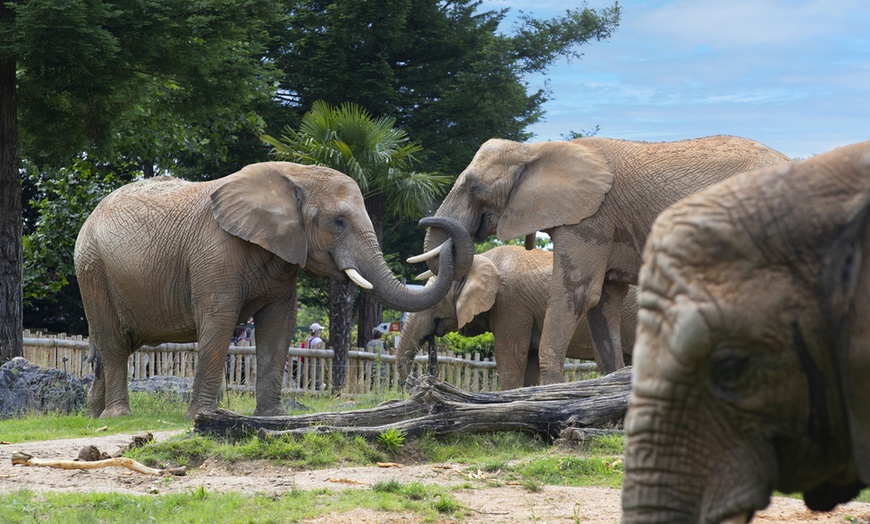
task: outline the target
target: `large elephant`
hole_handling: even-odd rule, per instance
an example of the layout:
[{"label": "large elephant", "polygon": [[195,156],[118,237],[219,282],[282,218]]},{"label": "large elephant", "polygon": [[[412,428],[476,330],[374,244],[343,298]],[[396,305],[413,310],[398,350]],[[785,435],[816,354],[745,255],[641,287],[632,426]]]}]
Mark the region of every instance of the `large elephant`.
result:
[{"label": "large elephant", "polygon": [[[413,366],[413,360],[419,349],[429,337],[458,331],[465,336],[473,336],[489,331],[494,336],[494,355],[502,390],[539,384],[538,348],[549,295],[553,260],[553,253],[537,249],[527,250],[520,246],[501,246],[475,256],[469,272],[462,280],[454,282],[452,290],[433,307],[409,315],[404,325],[397,351],[397,358],[400,382],[404,383]],[[635,286],[631,286],[622,309],[621,324],[621,339],[626,359],[630,359],[630,355],[634,342],[636,322]],[[594,359],[592,340],[588,324],[583,320],[576,329],[567,350],[567,358]]]},{"label": "large elephant", "polygon": [[639,279],[638,338],[635,345],[633,386],[627,418],[623,521],[649,523],[746,522],[755,510],[768,506],[772,490],[802,493],[809,509],[827,510],[854,497],[870,480],[870,239],[870,141],[842,148],[791,165],[744,173],[679,202],[657,218],[650,235]]},{"label": "large elephant", "polygon": [[[165,176],[134,183],[112,192],[98,205],[82,227],[76,243],[75,264],[89,326],[92,355],[96,357],[95,380],[89,396],[88,411],[91,416],[110,417],[129,413],[126,366],[129,355],[143,344],[199,341],[199,353],[188,417],[215,406],[221,385],[224,365],[234,326],[251,316],[255,320],[257,344],[256,415],[284,414],[280,401],[282,373],[287,350],[296,321],[296,278],[300,267],[316,275],[348,276],[388,307],[411,312],[429,307],[449,291],[454,270],[468,271],[472,256],[447,257],[445,278],[437,281],[432,289],[411,290],[397,280],[386,265],[358,186],[347,176],[331,169],[280,162],[252,164],[233,174],[214,181],[193,183]],[[436,227],[450,227],[458,254],[473,249],[468,234],[448,221],[430,218]]]},{"label": "large elephant", "polygon": [[[494,233],[501,241],[525,236],[527,248],[538,231],[548,232],[555,248],[551,288],[540,347],[541,379],[544,384],[563,381],[563,363],[569,342],[582,318],[586,315],[604,374],[624,366],[619,327],[621,304],[629,286],[636,283],[643,246],[654,218],[663,210],[681,198],[738,173],[760,167],[789,162],[787,157],[752,140],[727,135],[675,142],[644,143],[596,137],[530,144],[494,139],[483,144],[434,215],[458,219],[475,239],[482,240]],[[432,256],[446,237],[441,231],[428,230],[424,245],[427,253],[415,259],[430,259],[430,269],[435,270]]]}]

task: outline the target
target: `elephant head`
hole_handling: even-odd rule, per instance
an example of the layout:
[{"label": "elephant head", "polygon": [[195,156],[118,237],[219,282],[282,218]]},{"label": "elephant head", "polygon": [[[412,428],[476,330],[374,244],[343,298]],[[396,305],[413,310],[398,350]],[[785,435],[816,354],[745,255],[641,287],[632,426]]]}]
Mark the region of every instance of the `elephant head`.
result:
[{"label": "elephant head", "polygon": [[[532,248],[528,239],[533,239],[536,232],[567,224],[575,224],[596,213],[613,183],[614,177],[604,156],[593,147],[575,142],[520,143],[501,139],[490,139],[481,146],[471,162],[461,174],[435,215],[456,218],[476,241],[485,240],[489,235],[496,234],[499,240],[505,241],[523,236],[527,238],[527,248]],[[428,231],[423,245],[427,251],[437,248],[446,238],[440,231]]]},{"label": "elephant head", "polygon": [[470,266],[473,248],[467,233],[453,220],[441,218],[424,218],[420,225],[445,229],[454,243],[458,258],[448,256],[446,277],[421,292],[407,287],[395,278],[384,260],[358,186],[352,179],[332,169],[320,167],[305,167],[285,162],[267,162],[247,166],[230,177],[211,194],[212,211],[221,228],[233,235],[258,245],[292,264],[298,265],[317,275],[339,277],[344,274],[362,288],[370,291],[386,307],[403,311],[417,311],[431,306],[449,291],[455,269],[465,274]]},{"label": "elephant head", "polygon": [[768,506],[772,490],[803,493],[808,508],[825,511],[854,497],[870,480],[870,307],[870,142],[863,142],[785,166],[743,173],[683,200],[660,215],[649,237],[639,280],[638,335],[634,353],[635,376],[625,425],[627,434],[623,501],[623,522],[745,522],[755,510]]},{"label": "elephant head", "polygon": [[[400,384],[405,382],[413,367],[413,360],[419,349],[430,336],[442,336],[450,332],[462,331],[464,335],[473,336],[489,330],[489,325],[485,315],[493,305],[501,284],[499,270],[491,260],[482,255],[475,255],[470,269],[465,277],[453,284],[452,288],[443,298],[430,308],[410,314],[405,322],[397,351],[397,363]],[[430,278],[425,287],[433,285]]]}]

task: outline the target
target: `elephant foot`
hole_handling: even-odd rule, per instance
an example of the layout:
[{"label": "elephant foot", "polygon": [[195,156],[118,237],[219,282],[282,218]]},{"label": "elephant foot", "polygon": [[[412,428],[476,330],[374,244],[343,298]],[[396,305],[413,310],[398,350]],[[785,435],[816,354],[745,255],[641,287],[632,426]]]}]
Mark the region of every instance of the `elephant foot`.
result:
[{"label": "elephant foot", "polygon": [[287,416],[287,412],[282,406],[278,405],[272,405],[274,406],[264,407],[257,406],[253,415],[254,416],[274,417],[277,416]]},{"label": "elephant foot", "polygon": [[561,383],[565,382],[564,374],[562,373],[554,374],[556,373],[548,374],[543,374],[542,372],[541,378],[541,382],[540,380],[541,385],[545,385]]},{"label": "elephant foot", "polygon": [[131,415],[132,413],[128,406],[120,405],[122,406],[115,406],[109,407],[103,410],[99,417],[102,419],[111,418],[128,415]]}]

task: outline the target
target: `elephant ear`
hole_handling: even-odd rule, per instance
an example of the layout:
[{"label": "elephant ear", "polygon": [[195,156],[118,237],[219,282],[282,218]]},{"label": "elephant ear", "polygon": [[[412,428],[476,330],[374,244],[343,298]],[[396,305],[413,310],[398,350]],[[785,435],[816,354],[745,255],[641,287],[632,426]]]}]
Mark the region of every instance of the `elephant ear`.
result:
[{"label": "elephant ear", "polygon": [[287,261],[304,267],[307,255],[307,244],[302,227],[301,210],[303,191],[281,169],[282,163],[269,162],[246,166],[240,171],[228,176],[226,182],[211,194],[212,211],[221,228],[233,235],[258,245]]},{"label": "elephant ear", "polygon": [[472,320],[475,316],[492,308],[501,283],[499,270],[493,262],[484,256],[475,255],[470,270],[461,283],[457,284],[460,288],[456,297],[457,324],[460,329]]},{"label": "elephant ear", "polygon": [[835,333],[835,353],[850,430],[853,457],[858,467],[860,478],[866,484],[870,484],[870,412],[867,408],[866,399],[870,398],[870,348],[870,290],[870,216],[866,202],[864,209],[843,229],[825,261],[824,284]]},{"label": "elephant ear", "polygon": [[519,173],[506,208],[499,221],[496,236],[503,241],[532,234],[562,225],[578,223],[596,213],[613,184],[614,178],[608,162],[599,148],[593,144],[580,142],[546,142],[529,145],[532,154]]}]

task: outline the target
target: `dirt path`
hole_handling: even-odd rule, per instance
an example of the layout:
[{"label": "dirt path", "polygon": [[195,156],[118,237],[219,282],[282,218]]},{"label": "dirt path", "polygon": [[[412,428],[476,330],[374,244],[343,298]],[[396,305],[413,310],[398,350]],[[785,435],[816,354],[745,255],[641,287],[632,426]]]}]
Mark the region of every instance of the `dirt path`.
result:
[{"label": "dirt path", "polygon": [[[64,470],[41,467],[11,466],[12,452],[22,451],[39,458],[54,459],[74,459],[83,446],[93,445],[110,455],[131,442],[132,434],[106,436],[0,445],[0,494],[23,489],[39,492],[110,491],[134,494],[162,494],[191,491],[203,485],[208,491],[225,492],[230,491],[280,493],[294,488],[306,490],[325,487],[333,490],[366,488],[380,481],[398,480],[403,483],[417,482],[425,484],[453,485],[470,483],[474,488],[457,490],[453,497],[471,511],[463,522],[487,524],[520,522],[563,523],[578,522],[600,524],[619,522],[620,491],[615,489],[548,486],[533,494],[519,485],[492,485],[497,476],[490,478],[485,474],[467,474],[462,466],[452,464],[422,465],[385,468],[375,467],[352,467],[307,471],[297,471],[263,462],[250,462],[228,466],[222,463],[207,462],[184,477],[155,478],[121,468],[107,468],[91,470]],[[807,511],[802,501],[776,497],[768,509],[756,515],[753,521],[766,524],[791,523],[840,524],[854,518],[853,522],[870,522],[870,503],[852,503],[839,507],[832,513],[818,514]],[[360,509],[350,514],[326,516],[309,522],[400,523],[419,523],[419,518]],[[166,440],[173,432],[154,432],[156,440]]]}]

